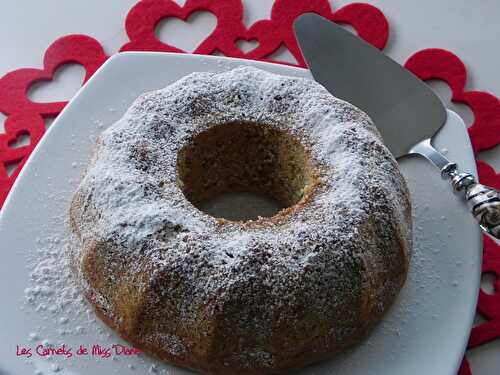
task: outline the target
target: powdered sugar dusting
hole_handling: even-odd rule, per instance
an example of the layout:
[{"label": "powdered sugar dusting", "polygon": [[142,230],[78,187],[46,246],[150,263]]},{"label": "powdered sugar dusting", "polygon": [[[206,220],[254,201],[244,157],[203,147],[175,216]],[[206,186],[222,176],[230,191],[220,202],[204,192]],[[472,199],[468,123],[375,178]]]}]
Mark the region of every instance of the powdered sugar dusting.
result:
[{"label": "powdered sugar dusting", "polygon": [[[383,144],[369,118],[357,108],[332,96],[321,86],[310,80],[278,76],[248,66],[222,73],[193,73],[165,89],[141,95],[123,118],[103,133],[91,164],[77,192],[72,218],[80,239],[81,251],[77,257],[77,263],[89,254],[96,241],[107,244],[112,251],[99,253],[105,264],[134,264],[136,274],[144,273],[150,276],[139,281],[131,274],[114,281],[141,283],[144,290],[154,290],[151,305],[179,292],[185,292],[183,300],[176,301],[178,314],[164,319],[182,319],[183,324],[199,325],[198,307],[205,306],[204,314],[216,314],[220,306],[231,306],[237,296],[241,309],[238,322],[231,321],[233,335],[246,333],[251,315],[258,342],[265,342],[276,330],[276,322],[284,322],[289,330],[305,330],[298,306],[325,320],[330,335],[339,341],[331,345],[341,346],[345,337],[358,336],[366,324],[356,319],[357,309],[351,307],[365,298],[373,298],[374,314],[378,316],[387,309],[403,282],[411,244],[411,222],[407,188],[395,161]],[[279,224],[254,226],[237,223],[220,224],[213,218],[194,208],[185,198],[177,180],[176,167],[177,152],[194,136],[214,125],[242,121],[286,131],[299,138],[320,170],[320,185],[308,204],[292,213]],[[280,358],[267,353],[263,348],[251,347],[232,360],[243,366],[257,360],[264,368],[280,362]],[[99,291],[89,286],[89,292],[98,295]],[[364,295],[366,287],[371,293],[370,297]]]},{"label": "powdered sugar dusting", "polygon": [[31,285],[24,290],[26,302],[34,307],[36,311],[48,313],[55,315],[59,313],[59,320],[61,324],[66,323],[67,319],[60,314],[79,314],[89,307],[86,303],[72,276],[71,259],[69,243],[61,244],[58,238],[51,238],[39,243],[41,246],[36,250],[33,258],[29,259]]}]

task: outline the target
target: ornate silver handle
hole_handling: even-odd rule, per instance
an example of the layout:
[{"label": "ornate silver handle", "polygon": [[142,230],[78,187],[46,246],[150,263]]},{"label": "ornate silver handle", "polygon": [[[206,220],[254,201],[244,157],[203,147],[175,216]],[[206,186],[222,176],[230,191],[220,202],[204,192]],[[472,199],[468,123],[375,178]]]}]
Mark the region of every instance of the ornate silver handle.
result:
[{"label": "ornate silver handle", "polygon": [[460,172],[456,163],[451,162],[442,154],[433,147],[429,138],[415,145],[409,153],[419,154],[425,157],[441,171],[441,176],[445,179],[450,179],[452,185],[455,191],[465,193],[465,198],[470,209],[475,218],[477,219],[482,230],[497,239],[500,239],[500,192],[493,188],[485,186],[476,182],[474,176],[469,173]]},{"label": "ornate silver handle", "polygon": [[472,213],[479,223],[482,229],[496,239],[500,239],[500,191],[475,182],[475,177],[468,173],[459,172],[456,163],[449,163],[441,170],[442,178],[449,178],[455,191],[460,192],[465,192],[465,198]]}]

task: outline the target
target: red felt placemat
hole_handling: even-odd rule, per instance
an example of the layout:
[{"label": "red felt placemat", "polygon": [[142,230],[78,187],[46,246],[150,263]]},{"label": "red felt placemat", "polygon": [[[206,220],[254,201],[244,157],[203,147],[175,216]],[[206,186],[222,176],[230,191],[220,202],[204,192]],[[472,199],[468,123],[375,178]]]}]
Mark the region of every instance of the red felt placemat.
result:
[{"label": "red felt placemat", "polygon": [[[244,9],[241,0],[189,0],[182,6],[170,0],[142,0],[132,7],[127,16],[124,25],[129,41],[122,46],[120,50],[184,52],[176,46],[163,43],[155,36],[155,28],[160,21],[168,17],[173,17],[185,20],[196,11],[209,11],[217,17],[217,26],[193,52],[207,54],[219,53],[227,56],[272,61],[270,56],[281,47],[287,48],[301,67],[305,65],[293,34],[292,25],[295,18],[304,12],[315,12],[333,21],[350,25],[359,36],[380,49],[385,47],[389,34],[389,24],[383,13],[376,7],[361,3],[354,3],[334,10],[327,0],[276,0],[273,5],[270,18],[258,21],[247,28],[243,22]],[[68,63],[76,63],[85,67],[85,82],[108,57],[100,43],[93,38],[83,35],[68,35],[58,39],[45,51],[42,69],[24,68],[9,72],[0,79],[0,111],[7,116],[4,134],[0,134],[0,208],[28,156],[45,132],[44,118],[57,116],[65,106],[66,102],[35,103],[27,97],[29,87],[37,82],[52,79],[55,71],[61,66]],[[443,49],[431,48],[417,52],[406,61],[405,67],[424,80],[437,79],[447,82],[452,92],[452,101],[466,104],[474,114],[474,121],[469,131],[475,154],[500,144],[500,100],[487,92],[466,91],[467,69],[458,56]],[[500,338],[500,247],[489,238],[485,238],[484,247],[483,272],[493,274],[497,277],[493,295],[480,291],[478,311],[487,321],[472,329],[469,344],[469,349]],[[500,189],[500,177],[493,168],[484,162],[478,161],[480,182]],[[257,41],[257,47],[247,52],[241,51],[237,45],[238,40]],[[13,147],[17,139],[24,135],[30,135],[30,144],[20,147]],[[471,374],[471,370],[465,358],[458,374],[463,375]],[[7,174],[8,166],[15,166],[13,173]]]}]

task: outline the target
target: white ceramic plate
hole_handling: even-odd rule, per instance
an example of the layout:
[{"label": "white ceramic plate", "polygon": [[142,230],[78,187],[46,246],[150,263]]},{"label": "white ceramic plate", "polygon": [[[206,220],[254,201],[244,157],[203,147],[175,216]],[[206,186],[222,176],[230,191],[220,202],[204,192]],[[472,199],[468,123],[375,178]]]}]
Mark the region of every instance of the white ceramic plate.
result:
[{"label": "white ceramic plate", "polygon": [[[113,332],[99,322],[90,322],[81,315],[70,315],[66,327],[83,326],[82,334],[69,334],[62,332],[57,312],[51,318],[34,310],[24,302],[25,288],[31,285],[26,258],[37,258],[36,250],[45,242],[55,243],[68,237],[66,218],[70,199],[87,164],[97,134],[121,117],[134,99],[144,92],[161,88],[194,71],[222,71],[242,65],[253,65],[279,74],[310,77],[308,70],[274,64],[217,57],[152,53],[125,53],[114,56],[102,67],[76,96],[51,127],[24,168],[1,212],[0,221],[1,280],[0,289],[0,374],[27,374],[36,371],[57,371],[62,374],[129,374],[146,371],[155,361],[146,356],[116,358],[112,360],[97,360],[91,357],[49,358],[33,355],[29,360],[16,356],[16,345],[35,347],[42,339],[76,348],[81,344],[88,345],[99,343],[103,345],[122,342]],[[417,375],[426,374],[455,375],[465,347],[473,317],[480,279],[481,239],[479,230],[460,198],[453,195],[448,185],[428,163],[418,158],[409,158],[399,162],[411,188],[415,222],[415,245],[409,278],[393,307],[382,322],[364,342],[335,359],[303,370],[301,374]],[[450,112],[448,122],[435,139],[435,145],[444,150],[466,170],[475,172],[475,164],[465,127],[455,114]],[[173,374],[192,374],[186,370],[160,364],[153,372]],[[28,338],[32,332],[38,332],[37,337]]]}]

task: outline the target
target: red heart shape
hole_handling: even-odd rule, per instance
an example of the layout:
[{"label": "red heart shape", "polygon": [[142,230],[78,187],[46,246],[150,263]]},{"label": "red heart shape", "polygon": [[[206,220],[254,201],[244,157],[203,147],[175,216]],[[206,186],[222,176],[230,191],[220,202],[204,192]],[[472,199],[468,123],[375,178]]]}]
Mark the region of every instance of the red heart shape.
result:
[{"label": "red heart shape", "polygon": [[225,54],[227,53],[217,45],[224,45],[223,41],[227,39],[227,35],[240,30],[242,25],[243,7],[240,0],[187,0],[183,7],[171,0],[145,0],[139,2],[131,8],[126,18],[126,31],[130,41],[123,46],[119,51],[151,51],[174,52],[186,52],[176,47],[162,42],[155,36],[155,29],[158,23],[164,18],[175,17],[186,21],[193,12],[206,11],[213,13],[217,18],[217,25],[213,32],[197,47],[193,53],[202,54],[211,54],[218,48]]},{"label": "red heart shape", "polygon": [[368,4],[355,3],[345,6],[334,12],[327,0],[312,0],[308,1],[284,0],[276,0],[273,6],[271,14],[271,18],[273,26],[273,32],[278,34],[283,44],[287,47],[298,62],[300,66],[305,66],[305,62],[300,52],[293,30],[293,23],[296,18],[302,14],[310,12],[316,13],[334,22],[349,24],[355,29],[359,36],[379,49],[383,49],[387,41],[389,33],[389,25],[383,13],[377,8]]},{"label": "red heart shape", "polygon": [[[44,52],[44,69],[21,69],[8,73],[0,79],[0,111],[9,115],[5,123],[5,134],[0,134],[0,207],[6,198],[7,194],[28,157],[41,138],[45,130],[45,124],[42,116],[56,116],[68,102],[37,103],[30,100],[27,96],[28,89],[33,83],[43,80],[51,80],[55,71],[65,63],[77,63],[83,66],[86,73],[84,82],[88,80],[107,58],[102,46],[94,39],[83,35],[70,35],[57,40]],[[30,145],[14,148],[9,146],[20,134],[30,134]],[[8,176],[6,166],[18,163],[13,175]]]},{"label": "red heart shape", "polygon": [[[127,16],[126,29],[130,42],[123,46],[122,50],[182,51],[175,47],[160,42],[155,35],[155,27],[160,20],[167,17],[177,17],[185,20],[194,12],[204,10],[211,12],[217,17],[217,27],[198,47],[195,52],[207,54],[219,52],[228,56],[256,59],[264,59],[284,45],[296,45],[293,35],[292,24],[299,12],[314,11],[338,21],[350,23],[362,37],[382,48],[387,39],[388,25],[384,15],[374,7],[364,4],[353,4],[333,13],[327,0],[311,0],[301,7],[296,0],[277,0],[273,7],[271,20],[260,20],[247,29],[243,23],[243,7],[240,0],[188,0],[182,7],[170,0],[144,0],[139,2],[132,8]],[[20,69],[9,73],[0,79],[0,112],[9,115],[9,131],[0,137],[0,204],[2,201],[25,160],[43,133],[44,129],[42,116],[56,116],[65,106],[67,102],[35,103],[27,97],[28,88],[34,83],[41,80],[51,80],[56,69],[66,63],[77,63],[83,65],[86,72],[84,83],[108,57],[101,46],[95,39],[82,35],[70,35],[56,40],[47,50],[44,56],[44,69]],[[31,137],[31,145],[14,149],[7,145],[20,133],[29,133]],[[246,54],[237,48],[236,43],[238,39],[257,40],[260,45]],[[22,162],[13,175],[8,178],[5,168],[5,164]]]},{"label": "red heart shape", "polygon": [[[484,236],[484,246],[482,270],[483,273],[492,273],[496,275],[497,279],[494,285],[495,294],[491,295],[486,293],[481,289],[479,293],[478,304],[478,310],[488,321],[477,326],[472,329],[468,345],[468,348],[472,348],[500,337],[500,246],[488,236]],[[482,161],[477,161],[478,174],[480,182],[486,185],[499,189],[500,187],[500,175],[488,164]]]},{"label": "red heart shape", "polygon": [[[465,86],[467,79],[467,71],[465,66],[459,58],[451,52],[441,49],[425,49],[414,54],[407,60],[405,67],[424,80],[439,79],[447,82],[452,92],[452,101],[461,102],[469,106],[474,114],[474,124],[468,129],[475,154],[483,150],[493,147],[500,143],[500,103],[497,97],[485,92],[473,91],[466,91]],[[494,273],[497,277],[495,284],[495,295],[489,295],[480,289],[477,309],[488,321],[472,328],[468,348],[472,348],[493,340],[500,337],[500,275],[500,247],[489,236],[484,236],[484,244],[482,273]],[[478,170],[480,182],[493,187],[500,188],[500,175],[496,173],[494,169],[485,162],[477,161]],[[466,360],[464,360],[460,374],[471,374]]]},{"label": "red heart shape", "polygon": [[426,49],[416,53],[409,58],[404,66],[423,80],[436,79],[445,81],[449,85],[452,92],[452,101],[464,103],[469,106],[473,113],[475,120],[471,127],[468,129],[475,155],[479,152],[493,147],[500,143],[500,102],[498,98],[486,92],[474,91],[466,91],[465,86],[467,79],[467,74],[466,67],[458,57],[449,51],[441,49]]},{"label": "red heart shape", "polygon": [[[273,22],[269,20],[260,20],[253,24],[250,28],[246,29],[242,22],[240,23],[238,32],[226,36],[224,40],[218,43],[218,49],[222,51],[227,56],[250,59],[259,60],[265,59],[269,55],[275,52],[281,44],[279,36],[273,29]],[[237,43],[238,40],[254,40],[258,43],[257,47],[247,52],[243,52],[238,48]]]},{"label": "red heart shape", "polygon": [[[16,114],[8,117],[5,122],[5,133],[0,135],[0,208],[6,197],[7,194],[27,159],[33,150],[44,134],[45,128],[44,120],[41,116],[34,114]],[[28,145],[16,148],[9,147],[9,144],[22,134],[30,134],[30,142]],[[6,166],[19,163],[12,175],[8,176]]]},{"label": "red heart shape", "polygon": [[[185,52],[174,46],[161,42],[155,35],[156,25],[163,19],[169,17],[177,17],[185,21],[192,13],[199,11],[208,11],[216,15],[218,21],[216,29],[197,47],[194,53],[201,54],[209,54],[219,51],[227,56],[254,59],[265,59],[274,52],[282,45],[288,47],[300,65],[304,66],[304,62],[297,45],[293,31],[293,21],[301,14],[307,12],[315,12],[333,21],[349,24],[354,27],[361,37],[379,48],[383,48],[387,40],[389,27],[385,16],[375,7],[365,4],[350,4],[333,13],[328,0],[312,0],[305,2],[293,0],[277,0],[272,7],[271,20],[260,20],[247,29],[242,21],[243,7],[240,0],[188,0],[182,7],[171,0],[145,0],[136,4],[127,15],[126,28],[130,41],[122,47],[120,51],[141,50],[150,51]],[[241,40],[254,40],[258,41],[258,47],[246,53],[237,48],[236,41]]]},{"label": "red heart shape", "polygon": [[[469,349],[491,341],[500,337],[500,250],[500,246],[495,243],[490,237],[484,235],[484,245],[482,273],[494,273],[498,279],[494,284],[495,294],[489,295],[480,289],[478,301],[478,310],[488,321],[477,326],[472,329],[468,345]],[[498,180],[498,175],[495,176]]]},{"label": "red heart shape", "polygon": [[30,86],[36,82],[46,80],[50,81],[55,71],[64,64],[69,63],[77,63],[82,65],[85,69],[86,73],[84,82],[89,79],[92,75],[108,57],[105,53],[101,45],[94,39],[84,35],[71,35],[56,40],[46,51],[44,57],[44,69],[21,69],[13,71],[7,74],[0,79],[0,111],[6,114],[20,113],[23,112],[35,113],[46,116],[55,116],[63,109],[67,102],[39,103],[33,102],[27,97],[27,93]]},{"label": "red heart shape", "polygon": [[500,174],[497,174],[493,167],[481,160],[477,160],[477,164],[479,179],[482,184],[493,187],[493,188],[500,189]]},{"label": "red heart shape", "polygon": [[[19,114],[9,116],[5,122],[5,133],[0,135],[0,161],[5,163],[18,162],[20,158],[24,157],[38,142],[41,138],[45,130],[45,125],[43,120],[40,116],[36,115]],[[29,134],[30,138],[30,144],[25,146],[14,148],[9,145],[18,138],[21,134]]]}]

